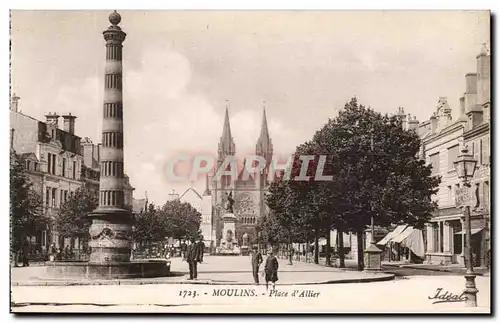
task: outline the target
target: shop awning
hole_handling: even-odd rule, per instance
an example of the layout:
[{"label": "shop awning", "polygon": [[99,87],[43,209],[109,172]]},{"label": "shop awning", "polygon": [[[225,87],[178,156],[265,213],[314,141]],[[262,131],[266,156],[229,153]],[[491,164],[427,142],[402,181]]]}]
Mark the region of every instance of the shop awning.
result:
[{"label": "shop awning", "polygon": [[425,255],[425,250],[422,230],[416,229],[412,227],[408,227],[398,238],[398,240],[402,238],[401,242],[401,246],[409,248],[414,254],[423,259]]},{"label": "shop awning", "polygon": [[[472,235],[476,234],[484,229],[485,228],[480,227],[482,228],[471,229],[471,233]],[[465,234],[465,229],[459,232],[454,233],[456,234],[461,234],[461,235]]]},{"label": "shop awning", "polygon": [[421,230],[413,228],[412,226],[406,226],[404,229],[395,235],[390,239],[390,242],[397,243],[404,247],[408,248],[416,255],[422,259],[425,255],[423,235]]},{"label": "shop awning", "polygon": [[405,230],[400,233],[392,239],[391,240],[391,241],[396,243],[400,243],[406,239],[407,237],[411,235],[414,230],[414,228],[410,226],[409,226],[405,228]]},{"label": "shop awning", "polygon": [[395,237],[396,237],[408,226],[406,225],[398,225],[393,231],[389,233],[381,240],[377,243],[375,244],[380,245],[385,245]]}]

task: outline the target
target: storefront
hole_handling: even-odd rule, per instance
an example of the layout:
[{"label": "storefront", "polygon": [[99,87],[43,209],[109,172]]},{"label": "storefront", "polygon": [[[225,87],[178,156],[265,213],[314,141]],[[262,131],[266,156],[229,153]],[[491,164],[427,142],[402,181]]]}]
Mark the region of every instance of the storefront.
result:
[{"label": "storefront", "polygon": [[[427,238],[426,263],[447,265],[452,264],[458,264],[465,266],[464,258],[465,244],[465,230],[464,217],[461,210],[454,208],[457,213],[453,215],[436,217],[432,221],[427,227]],[[487,247],[488,225],[485,216],[479,212],[471,211],[471,227],[472,239],[471,244],[473,255],[474,267],[485,267],[487,264]]]},{"label": "storefront", "polygon": [[422,230],[416,229],[411,226],[405,225],[400,225],[390,232],[382,239],[376,243],[379,248],[382,248],[383,252],[383,261],[406,261],[414,263],[420,263],[423,261],[425,254],[425,244]]}]

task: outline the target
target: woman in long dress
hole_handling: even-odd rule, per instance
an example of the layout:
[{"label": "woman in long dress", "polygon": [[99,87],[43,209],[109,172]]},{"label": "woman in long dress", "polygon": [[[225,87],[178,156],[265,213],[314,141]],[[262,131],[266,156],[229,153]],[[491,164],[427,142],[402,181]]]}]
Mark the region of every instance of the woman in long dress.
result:
[{"label": "woman in long dress", "polygon": [[279,266],[278,261],[273,251],[270,251],[270,252],[266,260],[265,269],[266,290],[267,288],[268,290],[268,282],[272,282],[273,289],[275,289],[275,282],[278,281],[278,270]]}]

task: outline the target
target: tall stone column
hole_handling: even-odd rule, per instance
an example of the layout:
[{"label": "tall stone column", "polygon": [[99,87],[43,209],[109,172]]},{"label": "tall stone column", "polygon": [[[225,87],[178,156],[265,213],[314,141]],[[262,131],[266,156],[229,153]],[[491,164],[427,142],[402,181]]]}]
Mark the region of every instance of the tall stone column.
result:
[{"label": "tall stone column", "polygon": [[122,17],[115,11],[108,16],[111,24],[103,33],[106,45],[105,86],[103,108],[102,144],[100,154],[100,176],[99,207],[91,214],[92,222],[90,229],[91,240],[90,244],[91,252],[90,263],[130,262],[132,223],[132,213],[124,208],[124,175],[123,122],[122,85],[122,44],[127,36],[118,25]]}]

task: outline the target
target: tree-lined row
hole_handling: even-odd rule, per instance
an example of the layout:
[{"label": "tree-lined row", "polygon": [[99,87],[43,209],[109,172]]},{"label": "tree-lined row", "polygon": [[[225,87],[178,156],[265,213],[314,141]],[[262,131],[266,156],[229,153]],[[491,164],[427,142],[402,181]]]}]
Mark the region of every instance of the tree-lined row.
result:
[{"label": "tree-lined row", "polygon": [[[190,204],[174,200],[166,203],[161,207],[157,207],[153,204],[146,204],[143,210],[134,215],[134,227],[133,240],[140,245],[148,246],[153,243],[163,241],[167,238],[172,238],[180,240],[187,240],[193,238],[198,239],[200,235],[201,214]],[[81,240],[89,240],[89,228],[91,223],[88,214],[93,211],[98,205],[97,197],[91,192],[84,187],[77,190],[62,206],[56,219],[56,227],[60,235],[73,238],[77,237]]]},{"label": "tree-lined row", "polygon": [[[311,140],[297,147],[292,169],[292,178],[299,174],[304,163],[309,162],[307,175],[311,177],[309,181],[292,181],[285,179],[282,172],[270,186],[266,199],[271,213],[259,220],[257,228],[264,240],[272,244],[311,241],[310,237],[316,237],[315,262],[318,262],[318,237],[327,238],[327,263],[330,257],[330,230],[335,229],[340,232],[354,232],[357,236],[358,245],[361,249],[363,236],[373,217],[375,225],[387,227],[393,224],[408,224],[420,229],[428,222],[437,204],[430,199],[436,191],[441,179],[431,175],[431,169],[419,155],[421,141],[417,133],[411,130],[403,130],[400,119],[396,116],[383,115],[361,105],[353,98],[335,118],[331,119],[315,134]],[[325,181],[314,181],[315,174],[321,154],[327,156],[323,174],[333,176],[333,180]],[[358,269],[363,270],[363,250],[358,250]],[[315,156],[312,161],[304,161],[303,155]],[[343,267],[343,253],[339,253],[340,263]],[[344,239],[338,239],[340,250]]]}]

